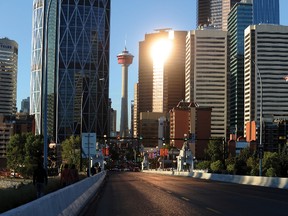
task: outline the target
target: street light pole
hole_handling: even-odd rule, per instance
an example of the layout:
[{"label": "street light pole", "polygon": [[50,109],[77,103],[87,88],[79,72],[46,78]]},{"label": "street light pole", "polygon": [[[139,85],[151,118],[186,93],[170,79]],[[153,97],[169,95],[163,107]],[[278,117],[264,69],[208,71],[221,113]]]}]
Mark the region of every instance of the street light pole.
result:
[{"label": "street light pole", "polygon": [[[52,2],[52,0],[50,0],[47,7],[47,11],[46,9],[46,5],[44,5],[44,11],[45,9],[44,15],[45,13],[45,19],[44,24],[45,24],[44,28],[45,42],[45,67],[45,77],[44,81],[45,85],[44,90],[44,108],[43,113],[44,111],[43,122],[44,142],[43,151],[43,159],[44,157],[43,165],[46,170],[47,170],[48,158],[48,121],[47,117],[48,107],[47,109],[48,103],[48,65],[47,61],[48,57],[48,23],[50,15],[50,10]],[[42,78],[44,77],[42,74]]]},{"label": "street light pole", "polygon": [[[248,58],[254,65],[257,71],[257,75],[259,76],[260,88],[260,131],[259,148],[259,176],[262,176],[262,167],[263,147],[262,139],[263,133],[263,118],[262,120],[263,114],[263,90],[262,79],[260,71],[258,66],[255,61],[250,58]],[[232,58],[238,59],[238,57],[236,56],[232,56]],[[258,106],[258,103],[257,104]]]},{"label": "street light pole", "polygon": [[254,65],[257,70],[257,73],[259,77],[260,85],[260,134],[259,151],[259,176],[262,176],[262,157],[263,157],[262,153],[263,146],[262,142],[263,126],[263,118],[262,120],[263,114],[263,88],[261,74],[259,69],[257,65],[253,59],[252,61]]}]

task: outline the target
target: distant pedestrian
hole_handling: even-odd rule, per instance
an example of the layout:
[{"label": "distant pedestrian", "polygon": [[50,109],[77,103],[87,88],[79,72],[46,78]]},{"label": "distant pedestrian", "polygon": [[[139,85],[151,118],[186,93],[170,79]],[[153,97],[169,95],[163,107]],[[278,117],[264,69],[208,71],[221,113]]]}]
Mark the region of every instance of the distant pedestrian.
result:
[{"label": "distant pedestrian", "polygon": [[44,188],[46,184],[47,186],[48,180],[47,173],[43,166],[41,162],[38,162],[37,168],[34,170],[33,177],[33,184],[36,188],[37,192],[37,198],[39,198],[43,196],[44,194]]},{"label": "distant pedestrian", "polygon": [[89,169],[87,169],[87,177],[92,176],[96,174],[96,169],[94,165],[92,165],[91,169],[90,167],[90,172],[89,174]]},{"label": "distant pedestrian", "polygon": [[72,184],[78,181],[79,181],[79,177],[78,170],[76,168],[75,164],[72,164],[70,171],[70,175],[71,181],[70,180],[71,184]]},{"label": "distant pedestrian", "polygon": [[70,184],[71,176],[70,171],[68,165],[69,164],[65,164],[63,169],[62,170],[60,180],[61,186],[64,187]]}]

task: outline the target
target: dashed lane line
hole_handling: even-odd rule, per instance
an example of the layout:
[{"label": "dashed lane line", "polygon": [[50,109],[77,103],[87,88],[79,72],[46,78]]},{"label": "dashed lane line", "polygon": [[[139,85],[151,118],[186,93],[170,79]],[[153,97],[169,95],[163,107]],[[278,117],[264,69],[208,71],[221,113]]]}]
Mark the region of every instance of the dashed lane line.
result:
[{"label": "dashed lane line", "polygon": [[181,197],[183,200],[190,201],[189,199],[185,197]]},{"label": "dashed lane line", "polygon": [[206,208],[206,209],[213,212],[217,214],[220,214],[221,216],[221,212],[218,211],[214,209],[207,207]]}]

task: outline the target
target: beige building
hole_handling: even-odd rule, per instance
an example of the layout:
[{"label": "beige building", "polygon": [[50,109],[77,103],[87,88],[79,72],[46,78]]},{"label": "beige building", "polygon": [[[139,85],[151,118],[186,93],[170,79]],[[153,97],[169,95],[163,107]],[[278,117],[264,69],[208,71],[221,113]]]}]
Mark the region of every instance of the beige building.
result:
[{"label": "beige building", "polygon": [[[267,24],[262,24],[260,25],[251,25],[245,29],[245,44],[244,62],[245,66],[244,77],[244,118],[245,124],[256,120],[256,127],[259,128],[260,124],[260,119],[261,107],[262,109],[262,115],[264,124],[277,120],[288,120],[288,102],[287,98],[288,92],[288,85],[284,79],[288,74],[287,70],[288,66],[288,26],[284,26]],[[262,97],[261,94],[261,88],[262,90]]]},{"label": "beige building", "polygon": [[17,85],[18,60],[18,44],[13,40],[6,38],[0,38],[0,65],[1,69],[0,74],[0,114],[5,115],[10,115],[16,113]]},{"label": "beige building", "polygon": [[212,29],[206,29],[202,30],[192,30],[187,36],[187,40],[185,74],[185,102],[193,102],[197,104],[201,107],[212,107],[211,120],[211,136],[216,137],[227,138],[227,130],[229,125],[228,112],[228,93],[229,89],[228,82],[228,64],[227,60],[228,54],[228,48],[227,31],[224,31]]}]

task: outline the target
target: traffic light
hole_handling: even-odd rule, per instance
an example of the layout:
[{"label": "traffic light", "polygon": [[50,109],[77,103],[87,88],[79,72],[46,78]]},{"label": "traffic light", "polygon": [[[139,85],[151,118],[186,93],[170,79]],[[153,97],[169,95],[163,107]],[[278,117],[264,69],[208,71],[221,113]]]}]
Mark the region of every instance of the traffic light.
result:
[{"label": "traffic light", "polygon": [[263,146],[260,146],[258,147],[259,159],[263,159],[264,154],[264,150]]}]

